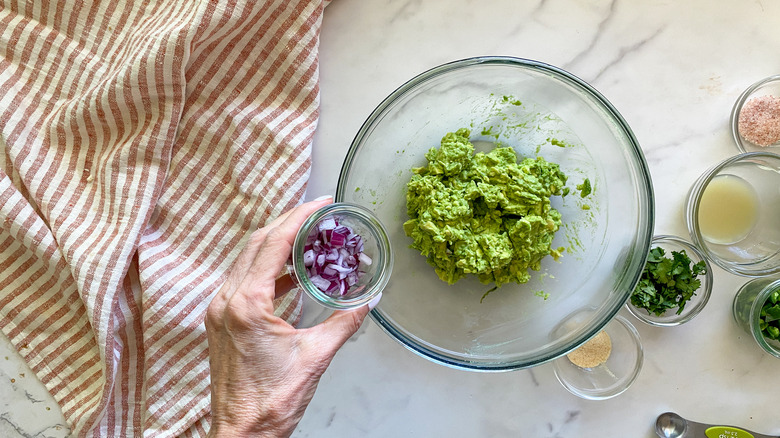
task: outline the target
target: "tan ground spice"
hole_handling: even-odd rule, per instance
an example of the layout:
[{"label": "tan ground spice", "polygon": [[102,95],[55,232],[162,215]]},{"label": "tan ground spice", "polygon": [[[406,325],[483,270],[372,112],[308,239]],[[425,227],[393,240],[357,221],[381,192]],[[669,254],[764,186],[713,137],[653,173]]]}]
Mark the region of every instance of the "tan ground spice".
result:
[{"label": "tan ground spice", "polygon": [[568,358],[573,364],[582,368],[592,368],[605,363],[611,354],[612,346],[610,337],[605,331],[601,331],[600,333],[577,349],[567,355]]},{"label": "tan ground spice", "polygon": [[769,95],[757,97],[749,99],[743,106],[740,112],[738,120],[738,130],[743,139],[760,146],[766,147],[780,141],[780,98]]}]

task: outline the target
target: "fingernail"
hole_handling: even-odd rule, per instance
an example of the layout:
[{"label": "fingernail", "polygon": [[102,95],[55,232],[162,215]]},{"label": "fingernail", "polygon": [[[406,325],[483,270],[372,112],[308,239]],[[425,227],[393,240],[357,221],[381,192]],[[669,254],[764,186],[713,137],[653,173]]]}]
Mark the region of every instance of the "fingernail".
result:
[{"label": "fingernail", "polygon": [[382,297],[382,292],[381,292],[371,300],[368,304],[368,306],[369,310],[373,310],[378,304]]},{"label": "fingernail", "polygon": [[317,198],[313,200],[315,201],[322,201],[327,199],[331,199],[333,197],[330,195],[324,195]]}]

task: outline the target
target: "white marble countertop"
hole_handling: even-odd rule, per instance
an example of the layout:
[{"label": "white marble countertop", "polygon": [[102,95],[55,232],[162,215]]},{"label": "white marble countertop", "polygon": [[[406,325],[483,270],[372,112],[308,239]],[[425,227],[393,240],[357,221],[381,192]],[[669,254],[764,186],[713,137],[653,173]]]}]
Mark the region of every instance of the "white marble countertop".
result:
[{"label": "white marble countertop", "polygon": [[[737,152],[728,127],[729,112],[736,98],[752,82],[780,72],[780,2],[769,0],[640,0],[336,0],[326,9],[320,51],[322,111],[314,146],[314,165],[307,198],[334,193],[341,164],[351,140],[364,120],[384,97],[414,75],[445,62],[473,56],[502,55],[530,58],[561,67],[590,83],[615,105],[633,129],[647,158],[656,194],[656,233],[688,237],[682,214],[687,189],[706,168]],[[587,401],[570,394],[557,382],[550,364],[516,372],[489,374],[452,370],[414,355],[386,335],[370,320],[337,355],[297,430],[295,437],[598,437],[654,437],[653,427],[658,414],[671,410],[695,421],[733,424],[764,433],[780,435],[776,393],[780,385],[780,362],[763,352],[734,325],[730,312],[734,292],[747,280],[714,268],[713,294],[705,310],[691,322],[675,328],[651,328],[621,310],[639,330],[645,351],[644,368],[632,387],[618,397],[603,401]],[[0,437],[59,437],[69,435],[57,407],[3,337],[0,343]]]}]

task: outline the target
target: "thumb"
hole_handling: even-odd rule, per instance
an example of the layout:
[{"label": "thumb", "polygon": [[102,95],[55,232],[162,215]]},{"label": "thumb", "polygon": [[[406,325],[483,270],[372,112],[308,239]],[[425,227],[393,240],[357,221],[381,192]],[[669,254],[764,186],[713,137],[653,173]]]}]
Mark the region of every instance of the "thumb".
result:
[{"label": "thumb", "polygon": [[323,354],[329,363],[336,353],[351,336],[355,334],[362,324],[370,310],[376,306],[381,298],[382,294],[381,291],[373,300],[366,305],[353,310],[343,311],[336,311],[321,323],[308,329],[313,337],[318,350]]},{"label": "thumb", "polygon": [[351,336],[356,333],[362,324],[369,311],[368,305],[353,310],[341,311],[336,311],[320,324],[309,329],[317,347],[321,354],[327,358],[328,362],[334,357],[336,353]]}]

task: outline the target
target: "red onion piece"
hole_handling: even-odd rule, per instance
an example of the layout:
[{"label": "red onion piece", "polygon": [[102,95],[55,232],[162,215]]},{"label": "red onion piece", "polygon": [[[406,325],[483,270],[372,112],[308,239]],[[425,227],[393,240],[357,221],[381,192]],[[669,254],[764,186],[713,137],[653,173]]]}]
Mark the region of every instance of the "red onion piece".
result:
[{"label": "red onion piece", "polygon": [[336,218],[326,218],[321,221],[318,225],[318,229],[321,233],[325,231],[332,230],[337,227],[337,223],[335,219]]},{"label": "red onion piece", "polygon": [[318,275],[313,275],[315,276],[310,277],[310,281],[317,287],[321,290],[325,291],[326,290],[331,287],[331,282]]},{"label": "red onion piece", "polygon": [[309,267],[313,266],[316,259],[316,256],[313,250],[314,249],[309,249],[304,252],[303,258],[304,260],[304,266]]},{"label": "red onion piece", "polygon": [[360,262],[366,265],[371,265],[372,263],[372,259],[368,256],[365,254],[361,252],[360,254],[359,252],[358,258]]}]

